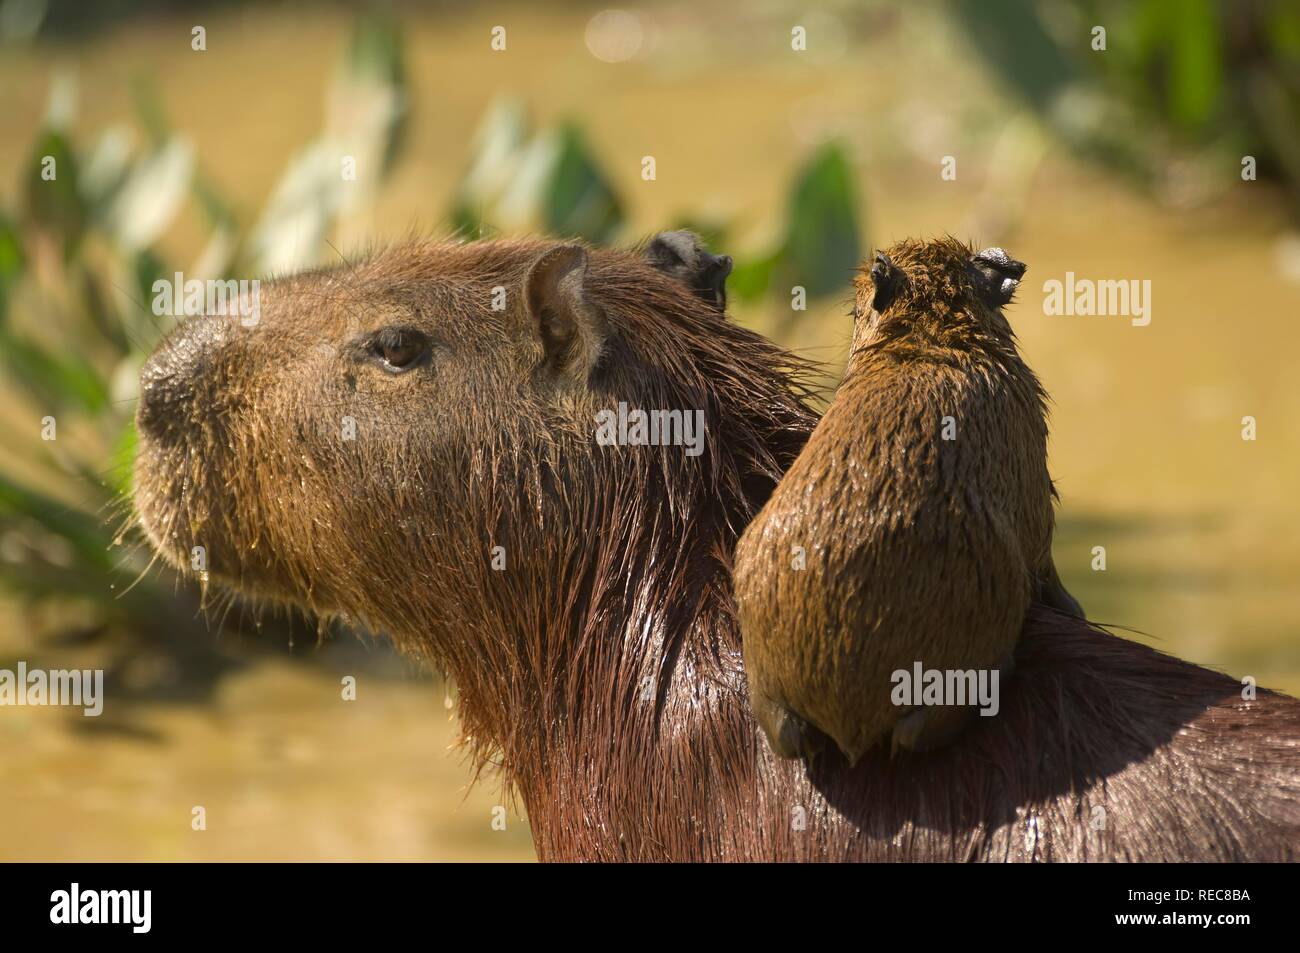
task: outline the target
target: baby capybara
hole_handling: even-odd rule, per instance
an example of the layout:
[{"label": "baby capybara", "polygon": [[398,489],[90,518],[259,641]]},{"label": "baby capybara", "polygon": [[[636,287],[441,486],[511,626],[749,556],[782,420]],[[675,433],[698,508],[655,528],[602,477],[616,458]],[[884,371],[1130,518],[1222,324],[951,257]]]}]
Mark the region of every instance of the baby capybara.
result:
[{"label": "baby capybara", "polygon": [[852,351],[840,389],[801,454],[738,544],[734,576],[752,706],[776,752],[786,757],[812,756],[828,735],[852,763],[888,737],[894,746],[924,751],[949,741],[975,710],[967,704],[909,708],[896,703],[893,673],[924,669],[997,671],[1005,678],[1031,598],[1073,612],[1079,610],[1058,582],[1051,555],[1054,492],[1047,468],[1045,393],[1017,351],[1014,334],[1002,313],[1026,268],[996,248],[977,253],[961,241],[947,239],[898,242],[857,276]]}]

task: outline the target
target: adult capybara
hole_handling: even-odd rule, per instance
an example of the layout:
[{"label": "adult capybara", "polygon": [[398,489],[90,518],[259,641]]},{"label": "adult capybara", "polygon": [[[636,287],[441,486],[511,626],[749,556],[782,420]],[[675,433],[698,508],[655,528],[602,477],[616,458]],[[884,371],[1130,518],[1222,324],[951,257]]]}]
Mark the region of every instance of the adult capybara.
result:
[{"label": "adult capybara", "polygon": [[[1269,693],[1244,702],[1235,681],[1100,632],[1081,621],[1032,608],[999,718],[982,719],[953,746],[929,755],[864,756],[853,770],[832,753],[812,767],[772,756],[748,707],[729,567],[737,536],[762,506],[814,428],[803,364],[633,254],[550,241],[404,245],[349,265],[278,280],[261,288],[261,320],[251,328],[213,317],[182,324],[143,369],[135,501],[148,536],[168,560],[188,571],[193,546],[205,546],[212,578],[248,594],[360,618],[410,653],[440,662],[459,683],[462,727],[476,756],[497,762],[526,805],[542,859],[1207,859],[1290,858],[1300,830],[1300,702]],[[621,410],[702,412],[707,432],[700,454],[674,443],[598,443],[595,416]]]},{"label": "adult capybara", "polygon": [[774,750],[786,757],[813,756],[829,736],[852,763],[888,737],[892,747],[925,750],[948,743],[975,711],[969,706],[900,707],[893,674],[914,669],[1007,675],[1030,599],[1082,615],[1059,582],[1051,555],[1054,492],[1047,466],[1046,394],[1019,352],[1003,311],[1026,268],[999,249],[979,251],[949,237],[933,241],[901,241],[876,257],[858,276],[852,350],[840,388],[797,460],[737,545],[734,576],[751,705]]}]

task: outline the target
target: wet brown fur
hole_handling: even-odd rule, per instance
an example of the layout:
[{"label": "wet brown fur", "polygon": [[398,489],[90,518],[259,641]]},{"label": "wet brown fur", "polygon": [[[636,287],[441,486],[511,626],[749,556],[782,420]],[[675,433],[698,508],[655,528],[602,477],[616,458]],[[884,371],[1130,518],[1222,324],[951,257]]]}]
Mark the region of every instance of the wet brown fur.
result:
[{"label": "wet brown fur", "polygon": [[[295,276],[263,287],[262,322],[252,330],[183,331],[166,344],[142,381],[169,419],[167,436],[141,438],[135,503],[150,537],[170,561],[188,569],[191,545],[204,544],[216,579],[245,593],[357,617],[450,672],[460,689],[460,723],[478,760],[496,762],[527,808],[539,856],[547,860],[948,859],[1238,859],[1294,856],[1297,845],[1299,703],[1271,693],[1243,703],[1236,682],[1048,612],[1030,615],[1015,684],[1003,694],[1003,713],[935,756],[866,757],[853,769],[830,757],[813,772],[771,756],[747,705],[730,563],[737,536],[758,511],[814,427],[804,365],[627,253],[592,250],[586,288],[611,325],[599,365],[586,381],[566,382],[549,374],[534,320],[522,307],[520,289],[531,263],[555,243],[411,244],[352,265]],[[703,408],[709,425],[705,454],[691,459],[679,448],[597,447],[592,415],[620,401],[644,408]],[[354,335],[394,322],[418,323],[442,342],[427,375],[385,379],[345,358]],[[509,288],[507,312],[490,311],[491,288]],[[185,354],[194,334],[213,336],[199,360]],[[341,416],[356,418],[357,440],[339,440]],[[507,570],[491,570],[493,545],[506,547]],[[1092,828],[1096,806],[1106,809],[1104,830]]]},{"label": "wet brown fur", "polygon": [[[868,262],[858,276],[852,351],[842,383],[804,450],[737,546],[735,582],[750,690],[757,716],[777,748],[785,712],[792,712],[831,737],[852,762],[887,739],[906,708],[893,703],[891,674],[920,662],[929,670],[994,670],[1011,655],[1037,580],[1056,579],[1051,560],[1053,491],[1047,468],[1046,396],[1037,378],[1018,354],[1011,328],[999,310],[982,299],[971,264],[974,248],[950,239],[899,242],[884,253],[902,276],[896,296],[880,313],[871,306],[876,290]],[[795,566],[795,548],[802,549],[804,565]],[[944,438],[945,417],[954,431]]]}]

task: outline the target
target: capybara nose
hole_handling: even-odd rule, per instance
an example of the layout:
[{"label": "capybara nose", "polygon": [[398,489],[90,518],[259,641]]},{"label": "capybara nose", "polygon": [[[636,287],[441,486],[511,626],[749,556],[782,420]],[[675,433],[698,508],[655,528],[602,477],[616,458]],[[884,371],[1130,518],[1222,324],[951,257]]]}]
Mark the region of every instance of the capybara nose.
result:
[{"label": "capybara nose", "polygon": [[140,378],[140,397],[137,410],[137,426],[140,432],[156,440],[163,441],[176,438],[191,416],[195,394],[201,391],[204,376],[209,372],[214,356],[227,338],[229,321],[222,318],[208,317],[190,319],[177,328],[155,351],[142,367]]},{"label": "capybara nose", "polygon": [[992,247],[982,250],[974,256],[976,260],[997,270],[1004,275],[1009,276],[1018,281],[1026,273],[1026,264],[1010,258],[1004,250],[998,247]]}]

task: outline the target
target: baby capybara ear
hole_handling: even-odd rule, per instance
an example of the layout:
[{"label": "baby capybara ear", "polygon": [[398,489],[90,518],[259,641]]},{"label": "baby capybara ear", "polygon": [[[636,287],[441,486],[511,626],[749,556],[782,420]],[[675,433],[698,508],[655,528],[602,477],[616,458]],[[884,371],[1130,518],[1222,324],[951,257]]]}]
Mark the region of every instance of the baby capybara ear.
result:
[{"label": "baby capybara ear", "polygon": [[883,313],[895,300],[905,281],[905,275],[885,253],[877,253],[870,270],[870,277],[874,288],[871,306],[878,313]]},{"label": "baby capybara ear", "polygon": [[999,308],[1010,302],[1026,269],[1025,264],[1009,257],[1002,248],[992,247],[981,251],[973,256],[972,263],[980,280],[981,296],[990,308]]},{"label": "baby capybara ear", "polygon": [[598,362],[608,335],[608,325],[604,313],[591,301],[587,292],[588,252],[582,245],[566,244],[549,249],[531,267],[525,281],[525,298],[529,317],[545,351],[545,363],[555,374],[584,382]]},{"label": "baby capybara ear", "polygon": [[699,297],[722,312],[726,307],[726,280],[734,266],[730,255],[716,256],[707,251],[702,240],[691,231],[679,230],[660,233],[653,238],[646,249],[644,257],[651,266],[683,282]]}]

